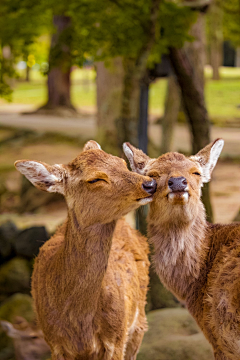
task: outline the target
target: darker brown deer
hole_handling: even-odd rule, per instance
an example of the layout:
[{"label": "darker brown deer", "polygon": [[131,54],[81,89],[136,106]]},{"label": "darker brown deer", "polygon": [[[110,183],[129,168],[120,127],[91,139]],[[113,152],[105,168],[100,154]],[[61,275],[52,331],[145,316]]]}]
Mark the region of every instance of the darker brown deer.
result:
[{"label": "darker brown deer", "polygon": [[133,170],[143,175],[152,177],[157,183],[157,190],[151,203],[148,219],[148,231],[149,237],[155,249],[154,261],[157,272],[161,280],[180,300],[185,301],[187,307],[198,323],[203,332],[213,347],[215,359],[220,360],[240,360],[240,223],[224,225],[218,224],[214,225],[206,222],[204,206],[201,201],[201,186],[210,180],[212,171],[221,152],[224,143],[222,139],[217,139],[194,156],[188,157],[175,152],[165,154],[156,159],[151,159],[128,143],[124,144],[125,153],[129,160]]},{"label": "darker brown deer", "polygon": [[13,339],[13,343],[15,352],[15,356],[16,360],[48,360],[51,354],[50,349],[44,339],[42,331],[33,324],[29,324],[25,319],[18,317],[18,320],[16,324],[13,324],[7,321],[2,320],[0,323],[3,329],[9,337]]},{"label": "darker brown deer", "polygon": [[43,245],[35,262],[32,280],[32,291],[39,324],[51,349],[53,360],[93,360],[97,359],[110,360],[135,359],[146,327],[146,321],[144,309],[148,282],[148,247],[145,239],[128,225],[122,216],[144,204],[150,202],[156,189],[156,182],[150,178],[130,172],[124,160],[104,152],[96,142],[90,141],[85,146],[82,153],[67,165],[50,165],[36,161],[22,160],[15,163],[17,169],[23,174],[39,189],[64,194],[68,208],[68,217],[64,225],[60,227],[52,238]]}]

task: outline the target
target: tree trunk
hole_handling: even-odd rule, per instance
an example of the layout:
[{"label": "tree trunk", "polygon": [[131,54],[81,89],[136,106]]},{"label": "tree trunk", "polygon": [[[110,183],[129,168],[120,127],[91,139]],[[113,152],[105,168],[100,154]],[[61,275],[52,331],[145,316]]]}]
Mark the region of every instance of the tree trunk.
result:
[{"label": "tree trunk", "polygon": [[238,47],[236,51],[236,56],[235,65],[236,67],[240,67],[240,47]]},{"label": "tree trunk", "polygon": [[25,81],[28,82],[30,81],[30,73],[31,69],[27,64],[26,69],[26,74]]},{"label": "tree trunk", "polygon": [[[203,15],[199,14],[198,21],[192,26],[191,34],[195,37],[195,41],[188,45],[187,49],[179,49],[171,48],[169,49],[171,62],[176,74],[179,85],[181,89],[184,108],[187,116],[192,136],[192,151],[194,155],[196,153],[210,142],[210,123],[204,97],[204,59],[203,24]],[[213,216],[209,193],[209,187],[207,183],[203,189],[203,200],[207,213],[207,220],[213,222]]]},{"label": "tree trunk", "polygon": [[219,80],[220,78],[219,72],[219,68],[222,64],[222,56],[223,42],[222,19],[222,10],[215,0],[214,0],[210,7],[209,16],[209,35],[210,57],[210,61],[212,68],[213,72],[212,79],[215,80]]},{"label": "tree trunk", "polygon": [[67,16],[61,15],[54,15],[53,19],[53,23],[56,29],[56,33],[52,35],[50,52],[49,59],[49,69],[47,85],[48,85],[48,99],[47,104],[40,109],[47,109],[51,110],[64,109],[70,110],[70,112],[76,111],[74,107],[71,102],[70,94],[71,80],[70,82],[71,64],[71,52],[70,54],[71,46],[71,18]]},{"label": "tree trunk", "polygon": [[112,59],[109,66],[105,68],[104,62],[96,62],[97,78],[96,82],[97,86],[97,110],[98,108],[97,118],[98,130],[97,139],[105,151],[118,156],[121,152],[118,145],[118,135],[116,126],[116,122],[120,117],[124,73],[122,61],[122,58],[118,57],[119,58]]},{"label": "tree trunk", "polygon": [[161,149],[161,153],[171,152],[172,148],[174,128],[177,121],[178,115],[180,109],[181,101],[181,96],[179,86],[176,79],[175,75],[170,75],[168,79],[168,84],[166,96],[165,101],[165,108],[164,115],[162,121],[162,132]]}]

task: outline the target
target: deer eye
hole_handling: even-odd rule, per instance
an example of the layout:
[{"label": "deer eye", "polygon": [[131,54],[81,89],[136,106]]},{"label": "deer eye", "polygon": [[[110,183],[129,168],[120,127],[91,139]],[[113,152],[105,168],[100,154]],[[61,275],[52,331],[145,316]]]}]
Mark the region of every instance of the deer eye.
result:
[{"label": "deer eye", "polygon": [[153,172],[146,175],[153,178],[161,177],[160,176],[157,172]]},{"label": "deer eye", "polygon": [[200,176],[202,175],[198,172],[194,172],[193,174],[199,176]]},{"label": "deer eye", "polygon": [[93,180],[88,181],[88,183],[93,184],[91,183],[95,183],[99,181],[103,181],[106,182],[106,180],[98,178]]}]

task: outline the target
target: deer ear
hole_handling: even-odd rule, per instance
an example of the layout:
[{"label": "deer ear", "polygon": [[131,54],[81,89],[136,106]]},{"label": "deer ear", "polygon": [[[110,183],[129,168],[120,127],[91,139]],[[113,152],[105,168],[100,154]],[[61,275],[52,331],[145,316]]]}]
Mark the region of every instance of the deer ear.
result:
[{"label": "deer ear", "polygon": [[140,150],[131,145],[130,143],[126,142],[123,145],[123,150],[125,154],[129,161],[131,168],[133,171],[143,175],[145,174],[146,167],[149,162],[151,159],[145,154]]},{"label": "deer ear", "polygon": [[17,338],[18,336],[18,330],[16,330],[10,322],[3,320],[5,321],[1,320],[3,321],[0,321],[1,326],[4,331],[6,332],[9,337],[13,338]]},{"label": "deer ear", "polygon": [[100,149],[101,151],[101,146],[95,141],[93,140],[88,141],[85,145],[84,144],[83,151],[85,151],[95,149]]},{"label": "deer ear", "polygon": [[65,173],[65,168],[61,165],[56,165],[58,164],[52,166],[42,162],[26,160],[20,160],[15,162],[15,166],[17,170],[23,174],[34,186],[41,190],[51,192],[56,192],[60,193],[64,195],[64,190],[63,181]]},{"label": "deer ear", "polygon": [[212,172],[216,164],[221,152],[224,145],[224,140],[222,139],[216,139],[216,140],[208,145],[198,152],[195,156],[191,156],[190,159],[198,163],[200,166],[202,170],[202,179],[203,183],[206,183],[210,181]]}]

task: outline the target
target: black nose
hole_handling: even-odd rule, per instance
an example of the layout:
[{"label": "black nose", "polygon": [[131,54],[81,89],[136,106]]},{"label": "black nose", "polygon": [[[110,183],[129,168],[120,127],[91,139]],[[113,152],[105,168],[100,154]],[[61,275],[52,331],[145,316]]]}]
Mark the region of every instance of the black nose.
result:
[{"label": "black nose", "polygon": [[174,191],[178,191],[180,192],[185,190],[187,186],[187,182],[186,178],[182,177],[171,177],[168,181],[168,185],[171,190]]},{"label": "black nose", "polygon": [[155,193],[157,185],[156,181],[153,179],[150,181],[144,182],[142,185],[143,190],[144,190],[148,193],[152,195],[153,194]]}]

